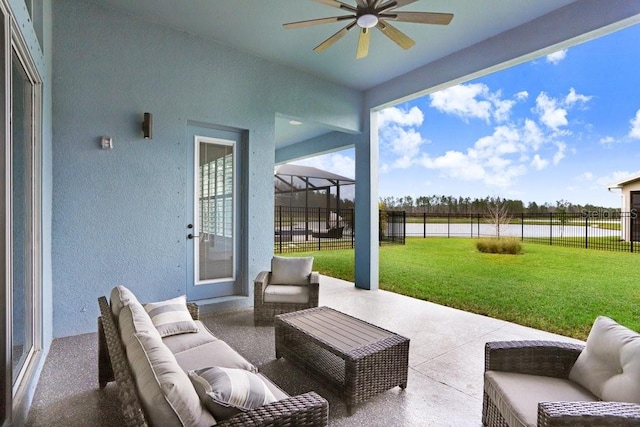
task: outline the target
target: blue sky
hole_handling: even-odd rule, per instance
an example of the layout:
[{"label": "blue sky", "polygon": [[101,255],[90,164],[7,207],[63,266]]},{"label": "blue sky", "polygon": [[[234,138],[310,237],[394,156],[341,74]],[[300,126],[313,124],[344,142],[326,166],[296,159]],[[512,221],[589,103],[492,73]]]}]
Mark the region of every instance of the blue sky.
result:
[{"label": "blue sky", "polygon": [[[531,202],[555,204],[558,200],[620,208],[620,193],[607,191],[607,186],[629,176],[640,173],[640,24],[547,56],[387,109],[380,113],[380,168],[379,197],[420,196],[438,194],[468,197],[498,196]],[[297,162],[318,167],[350,177],[354,177],[354,149]]]}]

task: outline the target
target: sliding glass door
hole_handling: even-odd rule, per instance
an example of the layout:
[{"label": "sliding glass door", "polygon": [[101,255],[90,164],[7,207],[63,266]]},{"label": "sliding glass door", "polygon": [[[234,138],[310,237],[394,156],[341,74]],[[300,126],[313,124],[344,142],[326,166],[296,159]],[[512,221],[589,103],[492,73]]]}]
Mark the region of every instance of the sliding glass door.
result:
[{"label": "sliding glass door", "polygon": [[30,72],[16,45],[12,48],[11,107],[11,231],[12,249],[11,253],[12,317],[12,375],[14,394],[18,391],[21,376],[25,373],[29,362],[35,350],[40,349],[36,345],[36,338],[39,308],[40,272],[40,252],[41,248],[40,235],[40,153],[37,134],[40,127],[39,120],[40,114],[39,91],[40,87],[35,77]]},{"label": "sliding glass door", "polygon": [[1,192],[1,238],[0,262],[4,283],[0,296],[3,308],[2,330],[0,334],[3,343],[2,358],[3,362],[0,409],[0,423],[21,423],[20,415],[13,412],[25,394],[35,366],[36,357],[41,347],[41,247],[41,81],[18,30],[11,26],[8,11],[3,1],[0,1],[2,32],[2,66],[0,73],[3,77],[1,89],[4,101],[0,121],[1,131],[4,137],[0,140],[2,157],[1,170],[3,181]]}]

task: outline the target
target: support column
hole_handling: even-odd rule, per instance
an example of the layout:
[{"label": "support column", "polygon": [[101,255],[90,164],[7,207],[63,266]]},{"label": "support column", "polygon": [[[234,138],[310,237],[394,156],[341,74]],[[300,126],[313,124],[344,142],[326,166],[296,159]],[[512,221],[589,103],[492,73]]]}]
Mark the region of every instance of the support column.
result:
[{"label": "support column", "polygon": [[377,290],[379,277],[378,206],[378,151],[377,112],[365,112],[362,138],[355,144],[355,161],[356,165],[355,178],[356,182],[355,213],[355,287],[370,290]]}]

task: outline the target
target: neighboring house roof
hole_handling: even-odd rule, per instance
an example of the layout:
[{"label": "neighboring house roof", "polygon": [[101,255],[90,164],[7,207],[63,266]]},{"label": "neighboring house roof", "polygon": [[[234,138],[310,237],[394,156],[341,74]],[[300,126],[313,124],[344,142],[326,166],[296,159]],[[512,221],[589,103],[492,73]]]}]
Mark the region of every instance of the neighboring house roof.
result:
[{"label": "neighboring house roof", "polygon": [[615,184],[610,185],[608,188],[609,189],[621,188],[626,185],[637,181],[640,181],[640,174],[636,174],[636,175],[631,176]]}]

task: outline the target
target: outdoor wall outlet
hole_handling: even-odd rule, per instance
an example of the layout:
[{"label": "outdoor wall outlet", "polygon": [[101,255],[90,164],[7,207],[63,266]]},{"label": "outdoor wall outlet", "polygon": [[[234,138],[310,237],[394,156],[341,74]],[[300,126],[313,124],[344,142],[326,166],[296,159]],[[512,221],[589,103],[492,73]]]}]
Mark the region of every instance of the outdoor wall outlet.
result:
[{"label": "outdoor wall outlet", "polygon": [[113,143],[113,139],[112,137],[104,136],[101,139],[101,148],[104,150],[108,150],[113,148],[112,141]]}]

